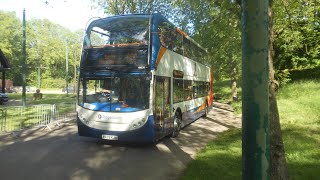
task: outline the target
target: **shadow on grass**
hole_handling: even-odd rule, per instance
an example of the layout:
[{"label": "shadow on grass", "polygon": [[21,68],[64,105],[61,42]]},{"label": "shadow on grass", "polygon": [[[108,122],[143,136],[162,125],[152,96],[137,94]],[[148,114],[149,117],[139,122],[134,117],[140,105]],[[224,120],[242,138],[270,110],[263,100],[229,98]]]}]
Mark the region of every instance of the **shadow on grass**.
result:
[{"label": "shadow on grass", "polygon": [[[184,180],[205,179],[241,179],[242,168],[241,151],[241,129],[232,128],[218,135],[217,139],[209,143],[205,150],[200,152],[195,160],[191,162],[180,179]],[[319,179],[320,175],[320,147],[319,149],[320,141],[320,136],[318,133],[314,134],[310,134],[315,130],[308,128],[304,128],[293,126],[287,127],[282,131],[285,145],[286,156],[290,180],[291,179],[303,180],[308,179]]]},{"label": "shadow on grass", "polygon": [[204,117],[204,119],[208,120],[223,126],[227,127],[228,129],[237,128],[235,126],[226,124],[227,123],[223,123],[217,120],[215,120],[209,117]]},{"label": "shadow on grass", "polygon": [[[289,174],[289,178],[292,180],[314,180],[319,179],[320,174],[319,169],[320,169],[320,165],[319,162],[314,162],[310,163],[304,162],[306,163],[300,162],[290,162],[289,160],[288,164]],[[319,157],[317,157],[318,159],[319,161]]]},{"label": "shadow on grass", "polygon": [[235,129],[230,129],[218,135],[217,139],[209,143],[206,149],[202,150],[198,155],[196,159],[189,164],[182,177],[180,177],[181,180],[208,179],[241,179],[241,173],[242,168],[241,157],[241,129],[237,129],[233,128]]},{"label": "shadow on grass", "polygon": [[290,179],[302,179],[300,180],[309,179],[319,179],[320,175],[320,134],[312,132],[320,132],[320,126],[305,127],[301,127],[294,125],[286,125],[283,131],[282,130],[284,142],[287,162],[288,166],[289,175]]}]

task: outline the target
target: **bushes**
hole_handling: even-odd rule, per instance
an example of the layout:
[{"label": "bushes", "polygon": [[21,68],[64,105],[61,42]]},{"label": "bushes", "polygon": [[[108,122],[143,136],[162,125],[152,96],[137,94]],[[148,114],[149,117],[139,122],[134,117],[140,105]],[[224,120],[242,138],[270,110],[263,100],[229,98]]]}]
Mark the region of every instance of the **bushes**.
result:
[{"label": "bushes", "polygon": [[61,89],[66,86],[66,82],[65,79],[43,79],[41,82],[41,87],[44,88],[57,88]]},{"label": "bushes", "polygon": [[276,76],[277,81],[282,85],[286,84],[291,81],[304,80],[320,79],[320,66],[311,68],[303,69],[295,69],[291,70],[285,69],[286,70],[277,71]]},{"label": "bushes", "polygon": [[299,69],[289,70],[290,76],[291,79],[294,80],[312,79],[320,79],[320,66],[316,67],[307,69]]}]

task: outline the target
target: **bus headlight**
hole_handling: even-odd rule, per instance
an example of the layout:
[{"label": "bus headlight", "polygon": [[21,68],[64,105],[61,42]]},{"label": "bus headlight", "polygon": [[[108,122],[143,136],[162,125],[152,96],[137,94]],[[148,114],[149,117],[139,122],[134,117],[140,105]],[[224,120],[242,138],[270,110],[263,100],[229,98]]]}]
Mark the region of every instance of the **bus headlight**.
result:
[{"label": "bus headlight", "polygon": [[132,122],[129,130],[134,130],[139,128],[143,126],[147,121],[147,118],[149,117],[145,117],[143,118],[138,118],[136,119]]},{"label": "bus headlight", "polygon": [[86,119],[87,115],[86,114],[82,112],[78,112],[78,116],[80,120],[86,124],[89,124],[89,121]]}]

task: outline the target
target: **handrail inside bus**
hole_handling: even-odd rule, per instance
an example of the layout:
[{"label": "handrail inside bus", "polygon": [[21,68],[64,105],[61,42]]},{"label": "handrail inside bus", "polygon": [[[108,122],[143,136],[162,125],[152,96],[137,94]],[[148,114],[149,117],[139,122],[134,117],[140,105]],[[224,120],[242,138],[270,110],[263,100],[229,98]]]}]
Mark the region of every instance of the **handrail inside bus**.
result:
[{"label": "handrail inside bus", "polygon": [[104,33],[93,29],[91,31],[95,32],[99,34],[104,35],[110,37],[110,35]]},{"label": "handrail inside bus", "polygon": [[88,19],[87,23],[85,25],[85,30],[86,30],[89,24],[93,21],[99,19],[103,19],[100,17],[90,17],[92,18]]}]

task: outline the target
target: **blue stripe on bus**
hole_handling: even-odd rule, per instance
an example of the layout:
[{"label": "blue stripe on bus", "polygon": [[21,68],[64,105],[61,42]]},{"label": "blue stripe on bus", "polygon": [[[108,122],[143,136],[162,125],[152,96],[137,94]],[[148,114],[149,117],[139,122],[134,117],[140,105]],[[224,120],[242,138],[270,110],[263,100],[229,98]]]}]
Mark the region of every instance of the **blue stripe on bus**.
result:
[{"label": "blue stripe on bus", "polygon": [[147,121],[145,125],[138,129],[130,131],[109,131],[96,129],[89,127],[82,122],[77,117],[78,133],[81,137],[82,136],[97,138],[101,139],[103,134],[104,135],[113,135],[118,136],[118,141],[125,142],[136,142],[147,143],[151,143],[155,141],[154,122],[154,118],[153,116],[149,116]]},{"label": "blue stripe on bus", "polygon": [[141,110],[141,109],[130,107],[123,107],[123,103],[114,103],[106,102],[102,103],[98,102],[93,102],[95,103],[90,103],[96,107],[92,110],[98,111],[109,112],[111,111],[112,112],[135,112]]},{"label": "blue stripe on bus", "polygon": [[184,126],[186,126],[191,123],[195,121],[205,114],[205,110],[204,109],[199,111],[198,111],[200,107],[201,106],[197,107],[196,107],[192,109],[186,111],[182,113],[182,117],[184,124]]},{"label": "blue stripe on bus", "polygon": [[155,68],[156,61],[160,48],[160,41],[157,31],[158,33],[158,25],[157,25],[160,19],[159,20],[159,16],[154,15],[152,21],[153,21],[152,24],[151,31],[153,32],[152,35],[152,49],[151,47],[152,51],[151,64],[151,70],[155,70],[156,66]]}]

